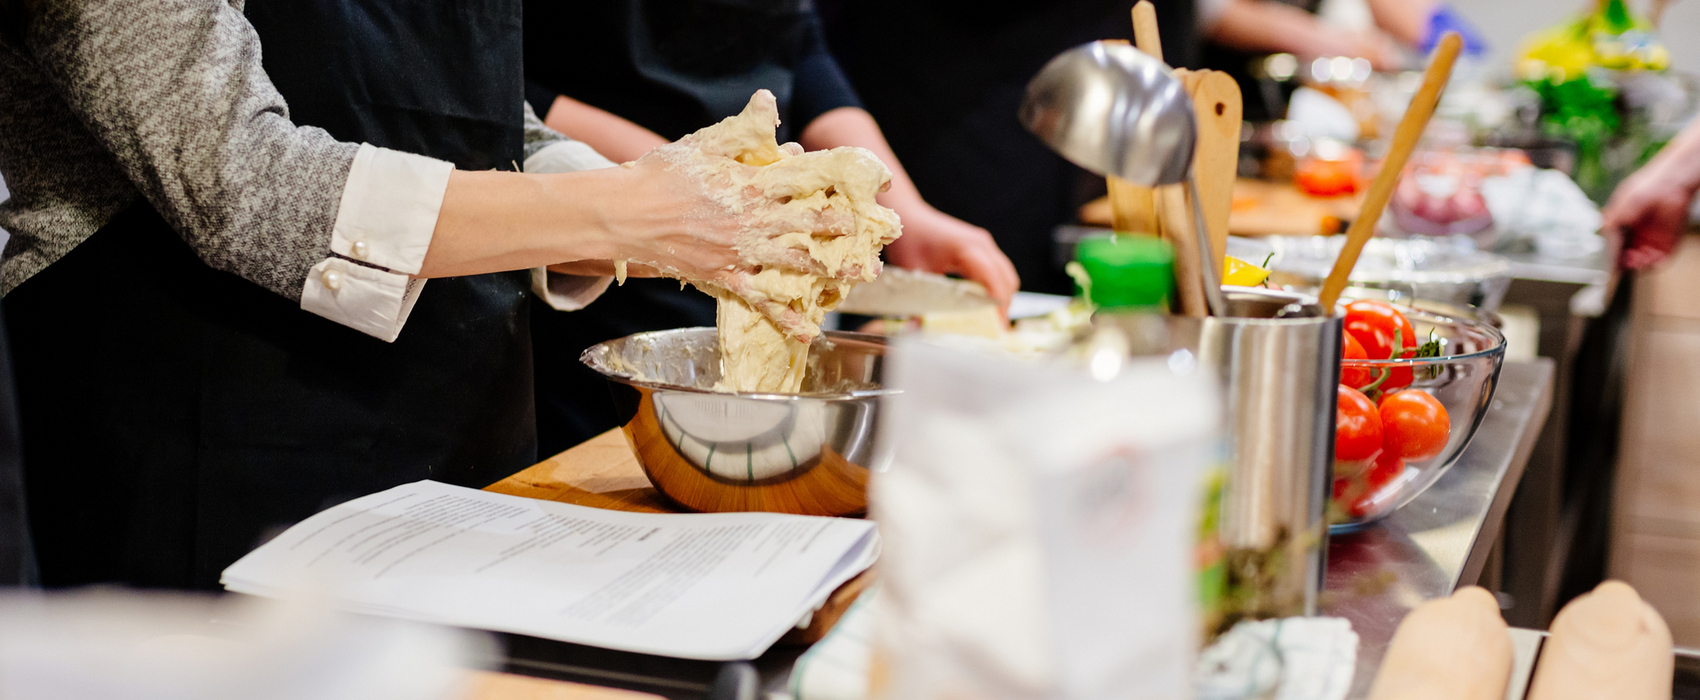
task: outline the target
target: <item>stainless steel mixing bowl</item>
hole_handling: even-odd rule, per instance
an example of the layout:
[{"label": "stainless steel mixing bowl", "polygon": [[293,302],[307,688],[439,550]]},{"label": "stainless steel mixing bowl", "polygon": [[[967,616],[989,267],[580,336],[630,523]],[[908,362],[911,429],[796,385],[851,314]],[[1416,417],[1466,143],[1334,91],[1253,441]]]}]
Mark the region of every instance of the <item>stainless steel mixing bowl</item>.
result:
[{"label": "stainless steel mixing bowl", "polygon": [[886,342],[881,336],[828,331],[810,347],[802,394],[731,394],[711,390],[720,377],[718,340],[714,328],[687,328],[637,334],[590,347],[580,360],[607,377],[621,426],[651,483],[664,495],[688,509],[704,512],[763,511],[834,516],[865,513],[868,473],[884,467],[874,449],[879,397],[891,392],[880,387]]}]

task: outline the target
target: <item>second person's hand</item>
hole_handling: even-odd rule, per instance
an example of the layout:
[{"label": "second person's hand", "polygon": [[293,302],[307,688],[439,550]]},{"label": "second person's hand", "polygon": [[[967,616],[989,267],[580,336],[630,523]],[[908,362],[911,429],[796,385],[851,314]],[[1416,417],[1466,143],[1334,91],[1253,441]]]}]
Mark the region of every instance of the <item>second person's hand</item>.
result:
[{"label": "second person's hand", "polygon": [[1602,233],[1611,243],[1607,250],[1622,249],[1617,262],[1627,269],[1642,269],[1652,266],[1670,254],[1678,245],[1687,226],[1689,213],[1700,185],[1700,119],[1687,127],[1647,164],[1622,182],[1615,190],[1603,211]]},{"label": "second person's hand", "polygon": [[941,274],[955,274],[981,284],[1004,311],[1021,284],[1013,264],[999,248],[988,231],[950,216],[926,204],[916,206],[901,206],[896,208],[903,224],[903,235],[886,249],[888,262],[898,267]]},{"label": "second person's hand", "polygon": [[1603,212],[1603,233],[1621,247],[1620,264],[1629,269],[1645,269],[1667,257],[1677,246],[1687,225],[1689,212],[1695,196],[1695,188],[1670,172],[1657,160],[1622,182],[1614,192]]}]

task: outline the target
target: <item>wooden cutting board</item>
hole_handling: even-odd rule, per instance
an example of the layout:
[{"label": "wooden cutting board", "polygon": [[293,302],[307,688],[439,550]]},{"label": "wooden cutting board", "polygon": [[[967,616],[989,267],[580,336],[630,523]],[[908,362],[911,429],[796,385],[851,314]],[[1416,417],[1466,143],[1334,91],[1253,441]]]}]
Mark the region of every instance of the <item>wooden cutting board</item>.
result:
[{"label": "wooden cutting board", "polygon": [[613,510],[654,513],[683,512],[657,492],[644,474],[631,447],[620,430],[616,428],[487,487],[486,491]]},{"label": "wooden cutting board", "polygon": [[[651,485],[626,437],[618,428],[607,432],[485,488],[492,492],[604,509],[653,513],[687,512],[664,497]],[[808,628],[792,630],[778,644],[812,644],[824,636],[875,577],[871,569],[843,584],[812,617]]]},{"label": "wooden cutting board", "polygon": [[[1362,202],[1362,194],[1325,198],[1307,195],[1289,183],[1277,183],[1241,178],[1234,183],[1228,225],[1229,234],[1240,236],[1285,235],[1289,236],[1334,234],[1344,230],[1344,224],[1357,214]],[[1112,228],[1112,213],[1109,198],[1104,197],[1084,205],[1078,213],[1081,224]]]},{"label": "wooden cutting board", "polygon": [[1345,223],[1356,217],[1363,201],[1363,193],[1325,198],[1308,195],[1290,183],[1278,183],[1247,179],[1240,179],[1235,183],[1228,232],[1239,236],[1294,235],[1326,235],[1343,232]]}]

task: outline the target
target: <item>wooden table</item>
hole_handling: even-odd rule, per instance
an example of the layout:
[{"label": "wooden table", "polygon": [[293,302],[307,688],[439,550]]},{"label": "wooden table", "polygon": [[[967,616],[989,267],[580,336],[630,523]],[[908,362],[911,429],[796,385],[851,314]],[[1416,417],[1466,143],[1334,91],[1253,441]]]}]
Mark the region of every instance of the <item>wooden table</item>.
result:
[{"label": "wooden table", "polygon": [[651,486],[625,437],[616,428],[485,488],[486,491],[605,509],[658,513],[679,511]]},{"label": "wooden table", "polygon": [[475,672],[467,696],[468,700],[663,700],[660,696],[632,691],[578,683],[545,679],[506,673],[488,672]]}]

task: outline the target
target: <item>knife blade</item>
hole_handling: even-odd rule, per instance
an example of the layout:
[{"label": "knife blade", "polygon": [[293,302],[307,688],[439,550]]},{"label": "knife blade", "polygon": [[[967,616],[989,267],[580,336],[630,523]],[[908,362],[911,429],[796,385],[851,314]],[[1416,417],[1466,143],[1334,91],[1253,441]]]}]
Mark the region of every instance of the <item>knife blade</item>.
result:
[{"label": "knife blade", "polygon": [[955,279],[940,275],[887,266],[874,281],[861,283],[852,288],[835,311],[862,315],[888,317],[906,317],[946,311],[968,311],[995,305],[983,286],[975,282]]}]

